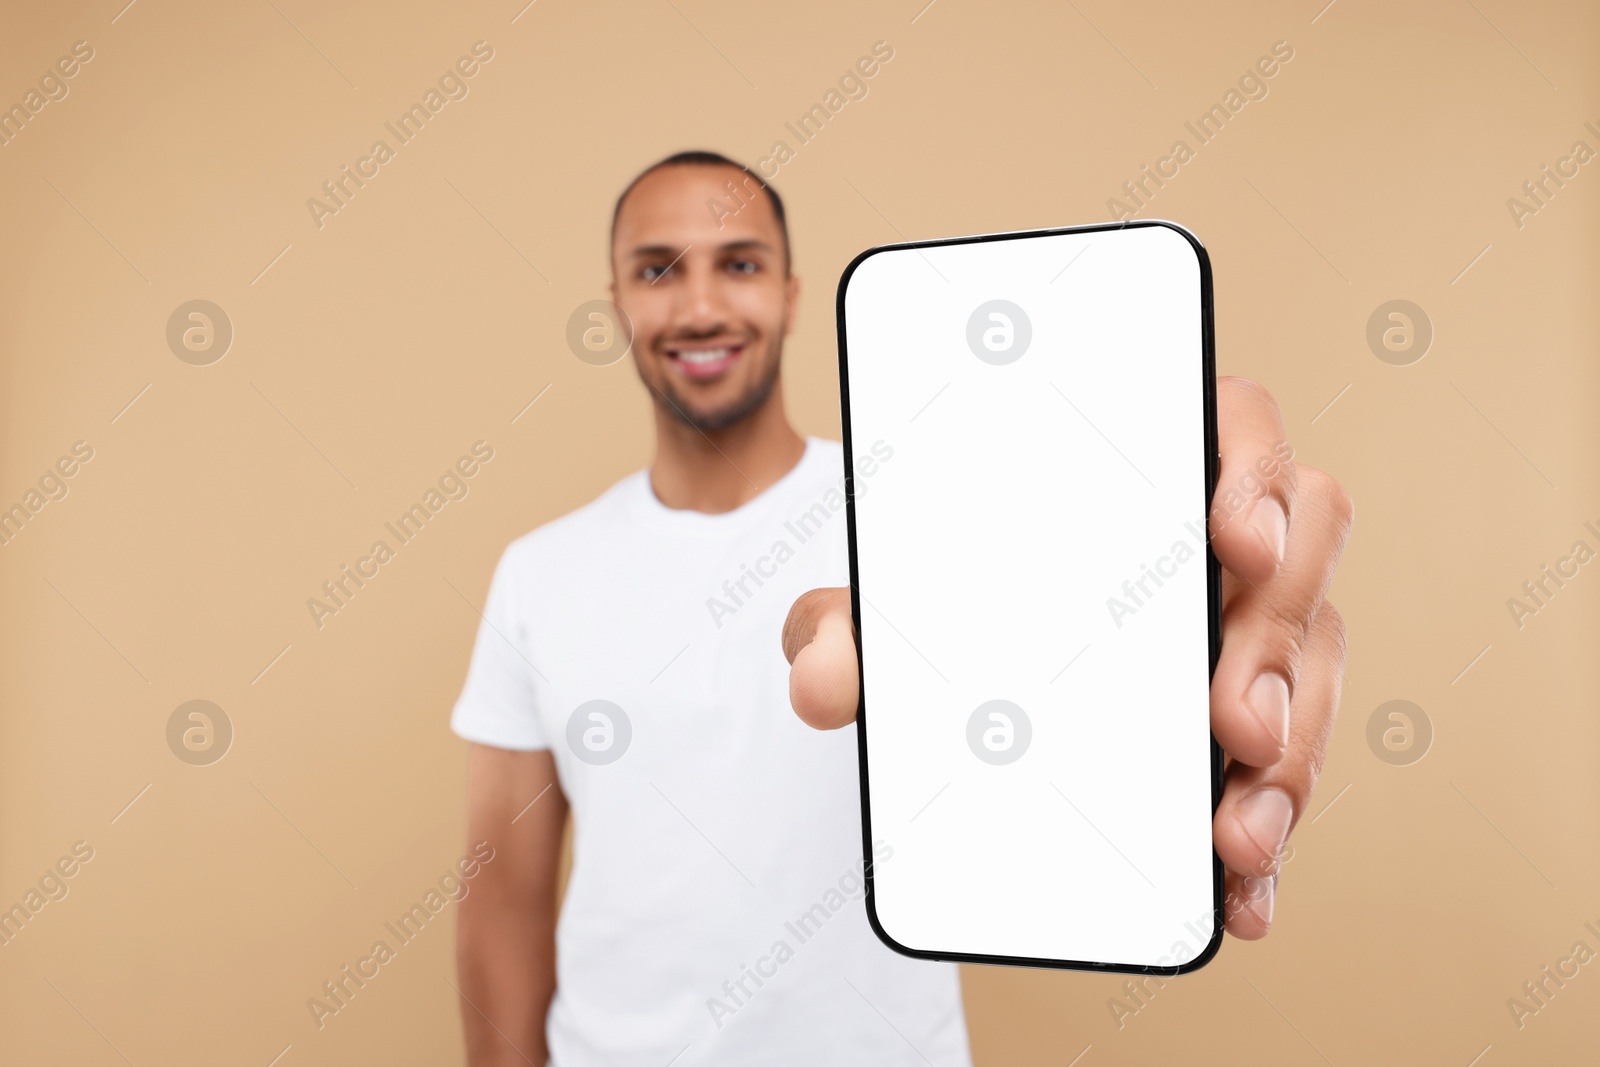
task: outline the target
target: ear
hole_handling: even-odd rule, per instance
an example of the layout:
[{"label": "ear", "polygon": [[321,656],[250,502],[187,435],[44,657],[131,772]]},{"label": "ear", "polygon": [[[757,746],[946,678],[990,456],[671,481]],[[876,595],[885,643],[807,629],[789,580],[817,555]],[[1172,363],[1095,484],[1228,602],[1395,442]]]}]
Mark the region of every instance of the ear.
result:
[{"label": "ear", "polygon": [[784,333],[786,337],[791,331],[796,318],[800,292],[800,279],[798,275],[791,274],[786,282],[785,303],[785,322]]}]

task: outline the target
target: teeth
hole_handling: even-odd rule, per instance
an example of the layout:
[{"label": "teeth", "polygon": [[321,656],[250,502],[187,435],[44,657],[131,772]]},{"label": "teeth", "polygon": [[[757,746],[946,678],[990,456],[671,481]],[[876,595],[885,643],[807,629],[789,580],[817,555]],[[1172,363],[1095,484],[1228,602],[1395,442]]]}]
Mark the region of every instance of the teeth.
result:
[{"label": "teeth", "polygon": [[678,353],[680,359],[685,362],[698,364],[703,363],[708,363],[723,359],[728,355],[729,350],[725,348],[703,350],[685,350]]}]

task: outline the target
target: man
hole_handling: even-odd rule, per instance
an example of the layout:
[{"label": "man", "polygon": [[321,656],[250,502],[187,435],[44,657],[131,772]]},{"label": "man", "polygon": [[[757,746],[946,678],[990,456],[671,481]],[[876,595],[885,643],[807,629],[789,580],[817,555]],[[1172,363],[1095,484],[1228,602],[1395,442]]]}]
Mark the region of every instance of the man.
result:
[{"label": "man", "polygon": [[[470,742],[468,840],[490,840],[497,852],[460,906],[458,951],[463,1018],[470,1064],[640,1065],[743,1064],[968,1064],[969,1054],[955,968],[899,956],[877,941],[865,921],[854,730],[856,675],[848,596],[840,446],[796,434],[784,414],[780,357],[799,297],[781,199],[737,164],[711,153],[683,153],[647,168],[619,198],[613,220],[611,298],[631,326],[632,359],[653,401],[655,460],[579,510],[512,542],[495,571],[469,673],[451,723]],[[1213,729],[1233,759],[1216,825],[1217,848],[1230,868],[1230,931],[1246,939],[1266,933],[1279,847],[1307,798],[1331,729],[1343,659],[1342,627],[1321,599],[1350,521],[1347,498],[1325,474],[1283,463],[1248,513],[1212,525],[1218,555],[1229,569],[1223,657],[1213,689]],[[1250,383],[1228,380],[1220,388],[1224,484],[1273,452],[1283,433],[1269,396]],[[574,866],[558,925],[555,873],[568,806],[574,815]],[[745,206],[719,212],[731,180]],[[885,843],[872,860],[894,862]]]}]

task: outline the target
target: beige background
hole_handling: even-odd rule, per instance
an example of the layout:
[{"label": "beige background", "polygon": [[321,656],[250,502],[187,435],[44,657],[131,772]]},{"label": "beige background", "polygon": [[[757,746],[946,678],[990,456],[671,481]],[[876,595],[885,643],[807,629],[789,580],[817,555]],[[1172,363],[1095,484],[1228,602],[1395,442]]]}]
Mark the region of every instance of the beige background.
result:
[{"label": "beige background", "polygon": [[[319,1033],[304,1003],[462,855],[464,746],[446,731],[491,568],[504,544],[648,462],[648,406],[629,364],[585,366],[563,341],[568,312],[604,290],[608,211],[621,185],[654,157],[693,146],[758,160],[875,40],[890,42],[895,58],[779,175],[806,290],[786,369],[793,417],[806,432],[838,433],[832,290],[852,254],[884,241],[1101,221],[1107,202],[1280,39],[1296,56],[1140,213],[1182,221],[1208,243],[1217,278],[1219,368],[1270,384],[1301,458],[1335,472],[1356,497],[1356,530],[1334,591],[1352,635],[1343,715],[1282,881],[1275,932],[1164,988],[1119,1031],[1107,1007],[1120,978],[982,967],[964,972],[978,1063],[1533,1064],[1592,1061],[1600,965],[1587,966],[1519,1031],[1505,1002],[1600,926],[1595,638],[1600,631],[1600,565],[1589,565],[1519,631],[1505,602],[1600,521],[1596,352],[1600,163],[1591,163],[1519,230],[1505,202],[1600,123],[1594,5],[1493,1],[1199,5],[823,3],[778,10],[694,0],[439,4],[100,0],[9,10],[0,44],[0,104],[15,100],[79,39],[96,55],[0,154],[6,253],[0,263],[0,506],[10,507],[79,439],[95,456],[0,554],[0,902],[9,907],[80,839],[95,856],[0,954],[0,1027],[8,1063],[259,1065],[459,1063],[450,917],[430,927]],[[304,603],[479,438],[496,450],[470,489],[319,631]],[[305,203],[480,38],[496,50],[469,88],[319,231]],[[1406,368],[1380,363],[1364,341],[1368,315],[1394,297],[1420,303],[1437,329],[1427,357]],[[221,304],[237,332],[227,357],[206,368],[179,362],[164,341],[168,315],[195,297]],[[200,697],[224,708],[237,733],[225,760],[203,768],[176,760],[164,736],[173,708]],[[1399,697],[1421,705],[1436,732],[1426,759],[1400,768],[1378,760],[1364,734],[1374,708]]]}]

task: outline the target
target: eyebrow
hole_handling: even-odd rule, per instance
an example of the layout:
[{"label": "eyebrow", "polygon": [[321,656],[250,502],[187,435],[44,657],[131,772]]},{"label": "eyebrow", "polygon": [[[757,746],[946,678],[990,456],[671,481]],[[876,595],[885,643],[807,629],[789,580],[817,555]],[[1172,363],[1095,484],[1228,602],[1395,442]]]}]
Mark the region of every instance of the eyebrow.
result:
[{"label": "eyebrow", "polygon": [[[648,245],[635,248],[630,253],[631,258],[638,258],[681,255],[686,250],[670,245]],[[716,247],[718,252],[749,250],[760,250],[772,252],[773,248],[769,243],[758,239],[749,238],[730,242]]]}]

